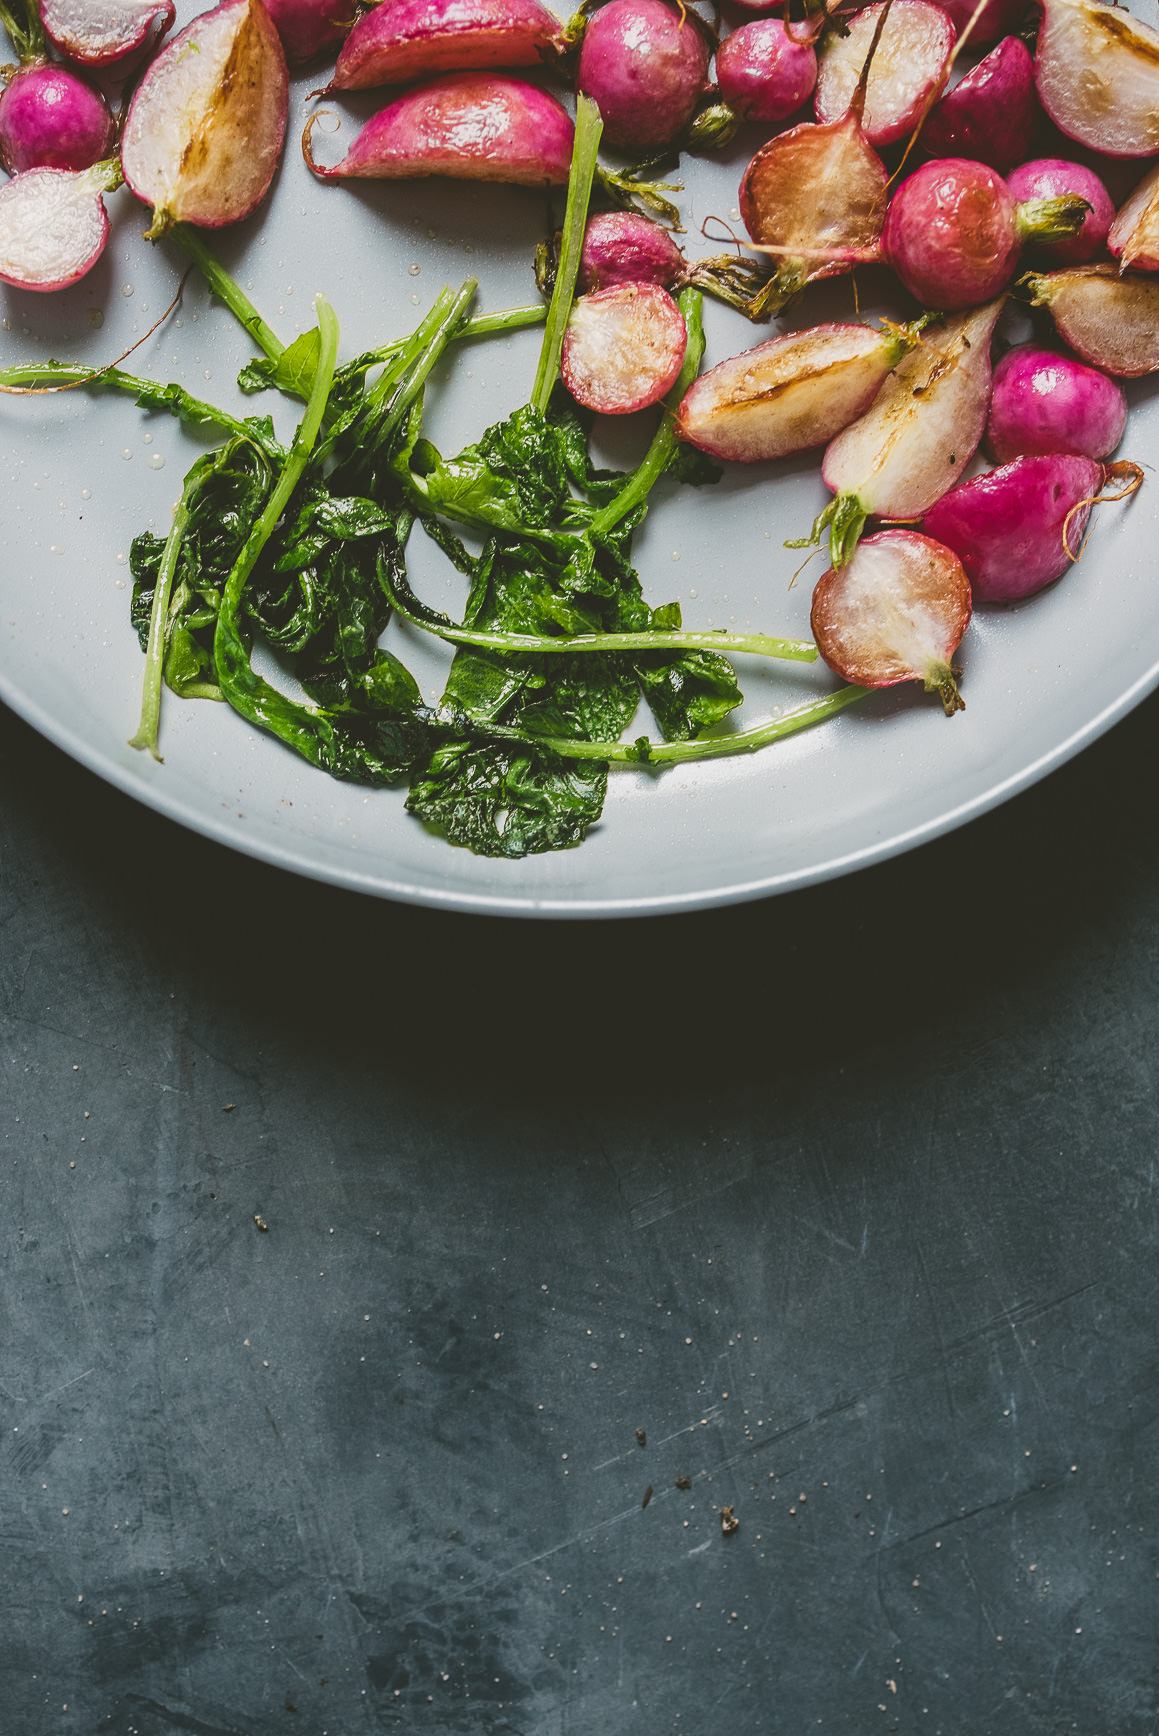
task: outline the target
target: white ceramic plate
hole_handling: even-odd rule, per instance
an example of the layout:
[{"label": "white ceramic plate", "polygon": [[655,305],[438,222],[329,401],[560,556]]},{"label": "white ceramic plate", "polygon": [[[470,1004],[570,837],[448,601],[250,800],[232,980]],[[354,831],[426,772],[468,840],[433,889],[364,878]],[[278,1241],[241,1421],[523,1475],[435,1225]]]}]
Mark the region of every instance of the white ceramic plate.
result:
[{"label": "white ceramic plate", "polygon": [[[5,491],[5,557],[0,566],[0,694],[36,728],[119,788],[204,834],[278,865],[350,888],[430,905],[509,914],[591,916],[671,911],[747,899],[824,879],[890,856],[956,826],[1022,790],[1099,735],[1159,684],[1159,586],[1155,582],[1159,485],[1152,477],[1130,506],[1102,506],[1082,563],[1048,593],[1013,611],[981,611],[963,647],[965,712],[948,721],[933,702],[886,694],[761,754],[655,772],[613,771],[603,819],[580,848],[515,862],[480,859],[433,836],[404,812],[403,794],[336,784],[219,705],[165,698],[161,765],[125,745],[135,726],[142,660],[128,618],[128,544],[144,526],[163,527],[199,443],[167,417],[145,414],[117,395],[75,392],[0,400],[0,471]],[[214,246],[285,340],[311,322],[311,295],[324,290],[340,315],[345,355],[411,328],[442,284],[478,275],[483,310],[532,302],[531,252],[546,223],[543,198],[526,190],[445,183],[321,185],[305,169],[295,143],[317,73],[294,84],[287,155],[274,195],[257,220],[217,235]],[[635,548],[650,600],[680,599],[687,622],[806,635],[813,567],[790,589],[800,556],[784,549],[826,499],[813,462],[732,472],[713,490],[660,490]],[[3,362],[51,356],[104,364],[135,342],[169,302],[184,263],[172,248],[144,243],[145,209],[125,190],[109,200],[114,234],[98,267],[73,291],[50,297],[0,287]],[[233,409],[271,408],[284,431],[294,416],[273,397],[242,399],[233,380],[252,349],[230,316],[191,278],[182,307],[124,366],[187,386]],[[538,332],[465,348],[432,398],[433,437],[451,451],[526,399],[536,363]],[[727,163],[686,165],[687,251],[715,251],[697,233],[707,215],[735,219],[736,184],[748,152],[740,145]],[[824,669],[742,662],[748,722],[832,685]],[[1152,463],[1159,454],[1159,409],[1149,383],[1130,389],[1136,405],[1121,454]],[[445,651],[411,629],[390,626],[390,639],[433,696],[447,661]],[[709,362],[744,348],[762,335],[729,310],[708,305]],[[415,561],[415,588],[446,607],[462,595],[432,559]],[[854,315],[847,284],[808,304],[797,322]],[[649,431],[612,428],[610,451],[629,464]],[[346,108],[343,141],[382,99],[369,92]]]}]

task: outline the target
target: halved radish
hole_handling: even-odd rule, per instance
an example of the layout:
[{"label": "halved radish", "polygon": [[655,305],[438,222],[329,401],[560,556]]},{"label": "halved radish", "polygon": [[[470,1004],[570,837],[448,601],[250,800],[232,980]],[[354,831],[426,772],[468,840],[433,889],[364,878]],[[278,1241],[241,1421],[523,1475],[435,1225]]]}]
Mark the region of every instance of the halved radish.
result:
[{"label": "halved radish", "polygon": [[1144,177],[1117,214],[1107,236],[1108,251],[1119,260],[1121,270],[1131,266],[1147,271],[1159,271],[1159,164]]},{"label": "halved radish", "polygon": [[102,252],[108,236],[109,224],[102,195],[120,185],[120,171],[115,163],[104,161],[78,172],[45,167],[31,169],[0,187],[0,280],[25,289],[46,292],[68,287],[91,269]]},{"label": "halved radish", "polygon": [[535,66],[556,56],[564,46],[564,31],[558,19],[535,0],[389,0],[367,12],[355,23],[338,57],[335,73],[326,90],[363,88],[409,81],[459,69],[479,71],[489,68]]},{"label": "halved radish", "polygon": [[111,66],[158,42],[171,26],[175,17],[174,0],[42,0],[42,14],[45,32],[54,45],[68,58],[86,65]]},{"label": "halved radish", "polygon": [[1061,337],[1083,359],[1118,377],[1138,377],[1159,371],[1159,282],[1144,273],[1120,273],[1113,265],[1090,265],[1025,278],[1024,282],[1035,304],[1046,307]]},{"label": "halved radish", "polygon": [[[893,0],[869,73],[863,120],[865,136],[876,149],[894,142],[911,132],[945,79],[956,37],[954,27],[944,9],[928,0]],[[819,57],[814,109],[818,122],[834,123],[849,109],[886,0],[879,0],[849,19],[847,35],[828,34]]]},{"label": "halved radish", "polygon": [[847,564],[826,571],[815,588],[811,614],[811,629],[823,660],[839,675],[856,685],[874,688],[892,686],[908,680],[920,681],[927,692],[938,693],[948,717],[964,707],[951,663],[973,615],[970,584],[958,556],[930,537],[910,530],[886,530],[863,540]]},{"label": "halved radish", "polygon": [[417,178],[434,175],[530,185],[567,184],[575,129],[571,120],[556,98],[534,86],[498,74],[456,73],[409,90],[370,119],[357,137],[344,160],[332,168],[314,162],[311,137],[318,115],[308,122],[302,138],[303,155],[310,169],[321,178]]},{"label": "halved radish", "polygon": [[124,131],[122,162],[127,185],[154,211],[151,239],[179,221],[212,228],[237,221],[251,214],[268,190],[280,156],[287,116],[288,79],[283,46],[262,0],[227,0],[200,16],[176,36],[149,67],[133,99]]},{"label": "halved radish", "polygon": [[682,366],[688,335],[678,307],[666,290],[655,284],[642,282],[605,288],[575,299],[565,333],[561,361],[562,378],[569,392],[581,404],[599,414],[628,414],[658,402],[675,382]]},{"label": "halved radish", "polygon": [[1023,42],[1014,36],[1006,37],[948,93],[934,105],[920,133],[920,148],[933,157],[960,157],[978,160],[1004,173],[1026,158],[1034,133],[1042,118],[1035,92],[1033,58]]},{"label": "halved radish", "polygon": [[1118,158],[1146,157],[1159,151],[1159,33],[1118,6],[1100,4],[1095,0],[1041,0],[1044,14],[1036,48],[1036,81],[1041,104],[1062,133],[1105,155]]}]

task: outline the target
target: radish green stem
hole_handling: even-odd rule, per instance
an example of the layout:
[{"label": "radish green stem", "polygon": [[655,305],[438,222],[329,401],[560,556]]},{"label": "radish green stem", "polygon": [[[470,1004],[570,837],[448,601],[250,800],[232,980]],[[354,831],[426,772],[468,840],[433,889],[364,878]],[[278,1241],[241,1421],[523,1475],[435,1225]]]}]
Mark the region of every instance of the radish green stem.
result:
[{"label": "radish green stem", "polygon": [[[546,306],[538,305],[497,311],[493,313],[478,315],[464,322],[454,337],[455,342],[475,339],[543,324],[547,315]],[[410,338],[399,338],[382,344],[360,355],[354,362],[344,365],[339,374],[362,371],[394,357],[410,342]]]},{"label": "radish green stem", "polygon": [[724,653],[745,653],[801,662],[816,662],[819,653],[812,641],[798,641],[761,634],[734,634],[709,630],[647,631],[635,633],[592,633],[567,636],[526,634],[468,629],[449,623],[440,626],[416,616],[393,594],[397,612],[412,624],[451,643],[472,645],[512,653],[562,653],[702,649]]},{"label": "radish green stem", "polygon": [[620,493],[593,517],[590,530],[598,534],[606,534],[644,499],[669,463],[676,445],[673,412],[698,374],[705,350],[702,314],[703,299],[698,289],[687,287],[680,292],[678,302],[688,333],[687,347],[680,374],[666,399],[661,421],[643,461]]},{"label": "radish green stem", "polygon": [[18,1],[16,10],[5,0],[0,0],[0,21],[10,38],[22,65],[43,58],[46,52],[46,37],[38,7],[29,0]]},{"label": "radish green stem", "polygon": [[178,222],[168,232],[169,236],[198,267],[211,289],[225,304],[268,357],[276,362],[286,347],[260,315],[253,304],[192,227]]},{"label": "radish green stem", "polygon": [[544,339],[530,401],[541,413],[545,412],[558,377],[564,336],[571,309],[579,268],[597,152],[604,125],[598,107],[591,99],[581,94],[578,98],[573,152],[557,273],[547,317]]},{"label": "radish green stem", "polygon": [[566,758],[589,759],[628,763],[665,764],[708,759],[755,751],[773,742],[824,721],[866,696],[873,690],[850,684],[832,694],[776,718],[729,736],[683,741],[655,743],[644,737],[633,743],[580,741],[568,738],[534,738],[536,743]]},{"label": "radish green stem", "polygon": [[[76,386],[112,387],[144,401],[151,408],[159,407],[157,382],[143,377],[135,376],[115,367],[95,370],[90,365],[50,362],[18,365],[0,371],[0,391],[35,391],[41,388],[50,390]],[[243,422],[204,400],[197,399],[179,386],[170,385],[164,389],[165,405],[171,412],[191,420],[212,423],[243,438],[249,434]]]},{"label": "radish green stem", "polygon": [[200,463],[189,473],[162,552],[150,614],[140,720],[136,734],[129,740],[128,745],[139,750],[147,749],[154,759],[161,763],[158,738],[169,600],[188,519],[188,502],[191,490],[200,482],[204,467]]}]

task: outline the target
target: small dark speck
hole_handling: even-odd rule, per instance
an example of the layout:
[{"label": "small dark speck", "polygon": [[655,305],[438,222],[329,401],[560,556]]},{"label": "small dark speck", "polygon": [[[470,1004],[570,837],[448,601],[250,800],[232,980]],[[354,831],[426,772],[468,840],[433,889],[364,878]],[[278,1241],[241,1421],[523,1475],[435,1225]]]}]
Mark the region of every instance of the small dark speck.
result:
[{"label": "small dark speck", "polygon": [[260,1232],[268,1232],[269,1227],[268,1223],[261,1214],[254,1214],[253,1221]]},{"label": "small dark speck", "polygon": [[320,1678],[319,1681],[320,1685],[324,1686],[328,1684],[328,1678]]},{"label": "small dark speck", "polygon": [[690,1477],[684,1473],[675,1477],[675,1486],[682,1491],[690,1491],[692,1486]]},{"label": "small dark speck", "polygon": [[650,1483],[646,1489],[642,1501],[642,1507],[646,1508],[651,1500],[653,1492],[653,1487]]},{"label": "small dark speck", "polygon": [[736,1518],[732,1505],[725,1505],[720,1510],[722,1535],[727,1536],[732,1535],[739,1529],[740,1521]]},{"label": "small dark speck", "polygon": [[638,1427],[635,1431],[636,1441],[640,1447],[646,1446],[646,1432],[644,1428]]},{"label": "small dark speck", "polygon": [[956,462],[956,454],[951,453],[949,457],[949,462],[952,467]]},{"label": "small dark speck", "polygon": [[287,1697],[284,1701],[284,1708],[287,1712],[294,1713],[298,1713],[298,1709]]}]

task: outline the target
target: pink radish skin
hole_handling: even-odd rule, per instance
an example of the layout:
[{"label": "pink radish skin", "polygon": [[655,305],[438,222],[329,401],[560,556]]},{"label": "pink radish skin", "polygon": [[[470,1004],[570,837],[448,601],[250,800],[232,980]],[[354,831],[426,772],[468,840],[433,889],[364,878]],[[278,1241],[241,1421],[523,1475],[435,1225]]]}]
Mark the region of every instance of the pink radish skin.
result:
[{"label": "pink radish skin", "polygon": [[0,96],[0,163],[13,176],[35,167],[81,170],[108,156],[114,140],[114,119],[101,93],[76,72],[49,62],[32,62],[15,72]]},{"label": "pink radish skin", "polygon": [[122,144],[122,164],[127,185],[154,211],[151,239],[179,220],[208,228],[236,222],[251,214],[267,193],[281,154],[287,116],[288,78],[282,43],[261,0],[223,0],[223,4],[197,17],[167,45],[149,67],[137,89],[128,114]]},{"label": "pink radish skin", "polygon": [[335,72],[327,90],[364,88],[426,79],[447,71],[536,66],[556,57],[564,45],[564,34],[558,19],[535,0],[391,0],[373,7],[356,22],[339,54]]},{"label": "pink radish skin", "polygon": [[1112,375],[1124,378],[1140,377],[1159,371],[1159,282],[1145,273],[1120,273],[1114,265],[1086,265],[1028,278],[1025,283],[1036,305],[1046,306],[1060,336],[1081,358]]},{"label": "pink radish skin", "polygon": [[987,447],[999,465],[1019,456],[1069,453],[1097,461],[1109,457],[1121,440],[1129,411],[1124,391],[1104,373],[1062,353],[1024,344],[1008,352],[995,369],[986,437]]},{"label": "pink radish skin", "polygon": [[611,0],[588,21],[580,52],[576,86],[596,102],[604,122],[604,143],[614,148],[635,153],[663,150],[677,139],[689,122],[707,81],[709,49],[693,19],[661,0]]},{"label": "pink radish skin", "polygon": [[649,218],[629,212],[598,213],[587,221],[577,282],[582,293],[627,284],[654,284],[667,289],[684,278],[686,263],[683,253],[666,230]]},{"label": "pink radish skin", "polygon": [[405,93],[367,122],[341,163],[329,169],[314,162],[310,137],[317,115],[308,123],[303,136],[303,152],[309,168],[321,178],[417,178],[434,175],[537,186],[567,183],[575,129],[565,110],[550,94],[526,83],[491,74],[459,73],[419,86]]},{"label": "pink radish skin", "polygon": [[1084,216],[1081,227],[1074,236],[1056,241],[1035,243],[1034,251],[1058,264],[1083,264],[1093,259],[1103,250],[1114,215],[1114,206],[1102,181],[1090,168],[1061,159],[1047,158],[1024,162],[1007,176],[1007,187],[1017,202],[1060,198],[1072,193],[1087,201],[1091,208]]},{"label": "pink radish skin", "polygon": [[71,60],[90,67],[112,68],[133,60],[156,46],[172,25],[176,16],[173,0],[42,0],[42,16],[46,34],[55,47]]},{"label": "pink radish skin", "polygon": [[561,372],[565,386],[578,403],[601,415],[626,415],[659,402],[674,384],[683,363],[688,334],[678,307],[666,290],[650,282],[609,287],[575,299],[562,345]]},{"label": "pink radish skin", "polygon": [[1041,116],[1034,85],[1033,60],[1027,47],[1016,37],[1007,37],[934,106],[920,133],[921,148],[932,157],[959,157],[982,161],[1003,174],[1025,158]]},{"label": "pink radish skin", "polygon": [[1036,81],[1042,106],[1055,125],[1067,136],[1113,159],[1146,157],[1159,152],[1159,32],[1118,6],[1099,4],[1092,0],[1041,0],[1043,16],[1036,49]]},{"label": "pink radish skin", "polygon": [[355,15],[353,0],[264,0],[281,39],[288,64],[301,65],[324,53],[332,53],[346,38]]},{"label": "pink radish skin", "polygon": [[[956,34],[946,12],[930,0],[894,0],[869,73],[862,124],[868,141],[876,150],[906,137],[917,125],[931,97],[941,88],[947,74]],[[850,18],[848,36],[829,35],[819,56],[814,111],[819,123],[835,123],[850,107],[885,1],[880,0]]]},{"label": "pink radish skin", "polygon": [[[1025,0],[989,0],[969,36],[969,46],[974,49],[990,45],[1017,29],[1027,11]],[[957,34],[961,35],[976,9],[977,0],[937,0],[949,16]]]},{"label": "pink radish skin", "polygon": [[677,436],[716,457],[739,462],[764,462],[822,445],[867,408],[914,338],[897,328],[879,333],[864,325],[829,324],[771,339],[713,367],[696,380],[682,399],[676,418]]},{"label": "pink radish skin", "polygon": [[1144,178],[1122,207],[1110,228],[1107,239],[1108,250],[1120,263],[1121,268],[1133,267],[1145,271],[1159,271],[1159,165],[1156,165]]},{"label": "pink radish skin", "polygon": [[817,55],[811,43],[797,41],[780,19],[769,18],[745,24],[728,36],[716,53],[716,77],[721,96],[741,120],[769,123],[779,123],[794,113],[811,96],[817,80]]},{"label": "pink radish skin", "polygon": [[97,261],[107,241],[109,224],[102,195],[119,185],[120,175],[116,163],[102,162],[78,171],[35,167],[0,187],[0,281],[28,290],[49,292],[69,287],[87,273]]},{"label": "pink radish skin", "polygon": [[1071,454],[1022,456],[954,488],[926,514],[922,529],[957,552],[968,575],[976,601],[1013,602],[1034,594],[1066,572],[1082,542],[1093,502],[1106,480],[1104,464]]},{"label": "pink radish skin", "polygon": [[824,573],[814,590],[810,626],[822,658],[842,679],[871,688],[890,687],[911,679],[920,681],[927,692],[937,693],[948,716],[964,708],[951,663],[972,617],[971,585],[956,554],[929,537],[910,530],[887,530],[865,539],[847,563]]}]

